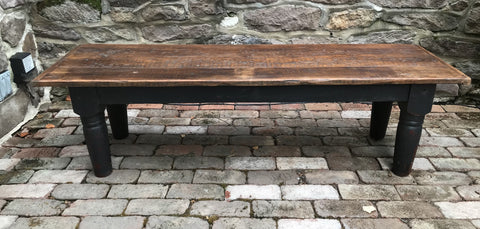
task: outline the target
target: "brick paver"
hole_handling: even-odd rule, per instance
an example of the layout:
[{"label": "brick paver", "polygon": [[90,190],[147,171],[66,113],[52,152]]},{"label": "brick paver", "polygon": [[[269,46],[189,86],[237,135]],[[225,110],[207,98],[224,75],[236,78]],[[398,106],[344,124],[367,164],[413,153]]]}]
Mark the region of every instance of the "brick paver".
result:
[{"label": "brick paver", "polygon": [[[94,228],[101,224],[103,228],[192,228],[196,229],[251,228],[334,228],[374,229],[387,227],[392,229],[457,228],[480,229],[480,129],[479,108],[454,105],[436,105],[426,118],[412,173],[405,177],[397,177],[391,170],[399,108],[394,106],[385,139],[377,142],[369,138],[370,104],[333,103],[281,104],[200,104],[130,105],[128,112],[130,134],[126,139],[116,140],[111,138],[113,173],[104,179],[93,176],[80,120],[73,111],[69,102],[55,102],[41,110],[34,120],[29,121],[22,129],[28,129],[30,134],[23,138],[15,135],[0,146],[0,228]],[[46,124],[53,124],[54,128],[46,129]]]}]

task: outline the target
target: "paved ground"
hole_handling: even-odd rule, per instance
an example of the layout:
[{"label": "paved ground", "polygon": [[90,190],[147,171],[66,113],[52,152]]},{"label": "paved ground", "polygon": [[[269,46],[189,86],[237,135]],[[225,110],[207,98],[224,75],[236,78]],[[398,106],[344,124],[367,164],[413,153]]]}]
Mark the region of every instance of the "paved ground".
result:
[{"label": "paved ground", "polygon": [[412,175],[403,178],[397,177],[389,171],[393,150],[395,126],[399,115],[395,107],[386,139],[378,142],[368,139],[369,106],[364,104],[258,104],[254,106],[244,104],[175,106],[171,105],[130,105],[129,114],[131,134],[128,139],[112,141],[114,173],[106,178],[97,178],[92,175],[79,120],[72,111],[69,101],[43,105],[40,114],[0,148],[0,228],[196,228],[391,228],[480,228],[480,110],[462,106],[436,106],[425,122],[423,135]]}]

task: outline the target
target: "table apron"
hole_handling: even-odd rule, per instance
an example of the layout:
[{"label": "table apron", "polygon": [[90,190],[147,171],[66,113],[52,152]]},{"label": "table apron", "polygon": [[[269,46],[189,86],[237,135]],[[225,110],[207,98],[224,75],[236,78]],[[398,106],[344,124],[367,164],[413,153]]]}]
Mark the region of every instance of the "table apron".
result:
[{"label": "table apron", "polygon": [[[372,102],[379,101],[407,101],[409,97],[410,89],[412,85],[323,85],[321,86],[236,86],[196,87],[103,87],[89,88],[96,91],[99,102],[103,104],[157,103],[190,103],[213,102],[357,102],[368,101]],[[81,90],[87,90],[88,88],[77,88]]]}]

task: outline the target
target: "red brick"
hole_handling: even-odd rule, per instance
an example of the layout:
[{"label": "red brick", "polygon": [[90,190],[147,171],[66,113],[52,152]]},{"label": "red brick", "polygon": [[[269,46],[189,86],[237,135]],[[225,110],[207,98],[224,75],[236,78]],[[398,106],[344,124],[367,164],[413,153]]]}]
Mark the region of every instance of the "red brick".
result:
[{"label": "red brick", "polygon": [[199,105],[195,103],[189,103],[191,104],[185,103],[187,105],[164,105],[164,107],[162,108],[169,110],[197,110],[199,109]]},{"label": "red brick", "polygon": [[367,104],[355,103],[342,103],[340,104],[343,110],[363,110],[368,111],[366,110],[371,110],[371,105]]},{"label": "red brick", "polygon": [[170,155],[174,156],[187,155],[195,155],[199,156],[201,155],[203,151],[203,147],[199,145],[162,145],[155,151],[155,155]]},{"label": "red brick", "polygon": [[12,158],[30,158],[49,157],[56,157],[60,151],[60,149],[58,148],[27,148],[23,149],[13,155]]},{"label": "red brick", "polygon": [[202,110],[232,110],[234,109],[234,105],[232,104],[220,104],[216,105],[200,105],[199,109]]},{"label": "red brick", "polygon": [[306,103],[305,106],[307,110],[311,110],[328,111],[337,111],[342,109],[338,103]]},{"label": "red brick", "polygon": [[272,104],[270,105],[271,109],[276,110],[301,110],[305,109],[305,108],[304,104],[299,104],[294,103],[290,104]]},{"label": "red brick", "polygon": [[163,104],[129,104],[128,107],[128,109],[161,109],[163,108]]}]

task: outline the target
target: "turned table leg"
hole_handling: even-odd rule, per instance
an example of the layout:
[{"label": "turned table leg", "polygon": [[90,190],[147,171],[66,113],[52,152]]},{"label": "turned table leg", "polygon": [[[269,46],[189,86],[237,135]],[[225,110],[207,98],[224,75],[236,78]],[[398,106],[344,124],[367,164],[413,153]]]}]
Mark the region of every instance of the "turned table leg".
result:
[{"label": "turned table leg", "polygon": [[386,133],[387,128],[391,112],[392,106],[392,102],[373,102],[372,107],[371,117],[370,128],[370,137],[375,140],[380,140],[384,138]]},{"label": "turned table leg", "polygon": [[111,105],[107,105],[107,108],[110,124],[112,131],[113,137],[116,139],[123,139],[129,136],[128,127],[127,106],[126,104],[113,104]]},{"label": "turned table leg", "polygon": [[435,89],[435,85],[412,85],[410,91],[408,102],[399,102],[399,106],[401,111],[397,131],[395,145],[392,172],[399,176],[407,176],[410,174],[415,157],[422,132],[422,127],[425,115],[431,111]]},{"label": "turned table leg", "polygon": [[95,176],[100,177],[108,176],[112,171],[112,167],[109,144],[108,133],[104,115],[105,105],[101,104],[97,95],[95,88],[79,88],[71,87],[69,89],[73,108],[75,113],[79,114],[83,125],[84,135]]}]

